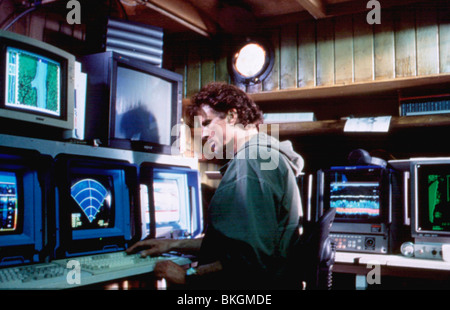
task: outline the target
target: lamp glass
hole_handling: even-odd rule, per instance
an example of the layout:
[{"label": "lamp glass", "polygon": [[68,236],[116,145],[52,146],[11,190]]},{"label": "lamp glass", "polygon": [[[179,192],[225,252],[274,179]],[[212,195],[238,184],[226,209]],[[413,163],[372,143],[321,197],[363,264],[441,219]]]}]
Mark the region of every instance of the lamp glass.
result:
[{"label": "lamp glass", "polygon": [[266,60],[266,52],[264,48],[260,45],[255,43],[249,43],[240,49],[235,58],[235,67],[238,72],[242,75],[246,77],[250,77],[255,75],[260,72],[263,68]]}]

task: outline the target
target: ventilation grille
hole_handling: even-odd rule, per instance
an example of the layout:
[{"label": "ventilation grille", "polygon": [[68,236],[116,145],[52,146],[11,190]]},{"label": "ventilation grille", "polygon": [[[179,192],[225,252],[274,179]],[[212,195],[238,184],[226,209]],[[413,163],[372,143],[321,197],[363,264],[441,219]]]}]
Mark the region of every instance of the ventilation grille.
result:
[{"label": "ventilation grille", "polygon": [[121,20],[109,19],[107,24],[106,47],[106,51],[113,51],[151,64],[160,67],[162,66],[163,48],[163,30],[157,27]]}]

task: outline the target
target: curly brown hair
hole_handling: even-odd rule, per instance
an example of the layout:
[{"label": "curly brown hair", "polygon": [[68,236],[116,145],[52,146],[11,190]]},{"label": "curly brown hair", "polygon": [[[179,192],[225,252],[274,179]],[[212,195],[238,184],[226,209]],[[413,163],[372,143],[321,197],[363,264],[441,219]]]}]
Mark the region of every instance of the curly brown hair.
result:
[{"label": "curly brown hair", "polygon": [[188,115],[192,118],[197,115],[199,115],[202,105],[208,105],[218,113],[221,118],[225,118],[227,113],[231,109],[236,109],[239,123],[246,127],[249,124],[259,124],[263,123],[263,113],[257,104],[241,89],[233,85],[222,82],[211,82],[201,88],[199,92],[192,96],[191,101],[191,105],[188,106]]}]

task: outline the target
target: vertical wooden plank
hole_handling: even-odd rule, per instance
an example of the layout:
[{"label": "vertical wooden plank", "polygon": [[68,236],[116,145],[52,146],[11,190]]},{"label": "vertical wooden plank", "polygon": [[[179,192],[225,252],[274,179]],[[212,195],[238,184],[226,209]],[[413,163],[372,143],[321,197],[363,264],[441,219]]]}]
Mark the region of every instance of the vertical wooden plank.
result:
[{"label": "vertical wooden plank", "polygon": [[295,65],[297,62],[297,25],[291,25],[282,27],[281,31],[280,40],[280,78],[280,88],[283,89],[295,88],[297,85],[297,66]]},{"label": "vertical wooden plank", "polygon": [[201,62],[198,45],[196,44],[191,44],[189,47],[187,63],[186,87],[186,93],[187,97],[191,96],[199,90],[201,85]]},{"label": "vertical wooden plank", "polygon": [[280,29],[278,28],[270,34],[270,41],[272,45],[274,52],[274,62],[272,70],[267,77],[263,82],[262,89],[264,91],[274,91],[280,89],[279,68],[280,64]]},{"label": "vertical wooden plank", "polygon": [[439,71],[439,49],[438,36],[437,13],[436,9],[432,7],[430,8],[423,7],[416,11],[416,20],[417,54],[417,75],[422,75],[437,74]]},{"label": "vertical wooden plank", "polygon": [[355,14],[354,17],[354,38],[353,36],[354,44],[354,81],[356,82],[369,81],[374,79],[374,50],[373,27],[372,25],[367,23],[366,14]]},{"label": "vertical wooden plank", "polygon": [[439,70],[440,73],[450,73],[450,8],[439,11]]},{"label": "vertical wooden plank", "polygon": [[316,85],[316,23],[311,21],[305,21],[299,23],[298,30],[298,87],[312,87]]},{"label": "vertical wooden plank", "polygon": [[335,22],[335,82],[337,85],[348,84],[353,82],[353,66],[354,62],[353,57],[353,23],[352,16],[348,15],[346,16],[342,16],[336,17]]},{"label": "vertical wooden plank", "polygon": [[228,72],[227,61],[228,53],[231,47],[224,45],[224,43],[218,40],[216,40],[212,42],[212,43],[214,47],[215,61],[215,81],[221,82],[225,82],[229,83],[230,81],[230,76]]},{"label": "vertical wooden plank", "polygon": [[317,85],[330,85],[334,84],[334,64],[335,60],[334,53],[334,26],[333,19],[323,19],[317,21],[317,54],[316,58],[317,62]]},{"label": "vertical wooden plank", "polygon": [[401,77],[414,76],[417,74],[416,69],[416,53],[415,10],[405,7],[400,10],[396,11],[394,16],[395,22],[395,44],[396,56],[395,63],[396,77]]},{"label": "vertical wooden plank", "polygon": [[382,11],[382,19],[381,24],[374,24],[374,58],[375,80],[392,79],[395,77],[395,48],[394,25],[391,11]]},{"label": "vertical wooden plank", "polygon": [[215,79],[215,65],[213,51],[209,41],[203,41],[201,44],[201,79],[200,83],[201,83],[200,87],[202,87],[208,83],[214,81]]}]

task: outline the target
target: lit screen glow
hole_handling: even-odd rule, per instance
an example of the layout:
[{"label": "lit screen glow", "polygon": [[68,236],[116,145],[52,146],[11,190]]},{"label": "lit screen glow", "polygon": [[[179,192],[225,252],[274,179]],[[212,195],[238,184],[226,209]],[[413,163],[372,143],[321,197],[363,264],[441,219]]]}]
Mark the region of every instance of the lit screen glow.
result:
[{"label": "lit screen glow", "polygon": [[423,191],[424,195],[421,195],[423,200],[419,204],[419,222],[421,230],[436,231],[450,231],[450,174],[446,173],[432,173],[424,175],[424,176]]},{"label": "lit screen glow", "polygon": [[176,180],[165,180],[163,181],[155,180],[154,185],[154,191],[155,211],[156,223],[178,222],[180,219],[180,199],[181,199],[179,191],[178,184]]},{"label": "lit screen glow", "polygon": [[60,84],[61,64],[43,56],[15,48],[8,47],[6,55],[6,92],[5,96],[6,100],[5,106],[17,109],[28,110],[58,117],[61,115],[60,88]]},{"label": "lit screen glow", "polygon": [[71,196],[76,204],[71,213],[71,223],[72,229],[101,228],[107,228],[113,225],[113,206],[111,186],[107,180],[98,180],[91,178],[84,178],[75,181],[71,187]]},{"label": "lit screen glow", "polygon": [[330,184],[330,207],[336,208],[336,217],[353,218],[359,218],[363,219],[377,217],[380,215],[380,206],[379,183],[371,182],[334,182]]},{"label": "lit screen glow", "polygon": [[15,174],[10,172],[0,172],[0,232],[12,232],[16,231],[17,227],[18,215],[18,203],[17,182]]}]

